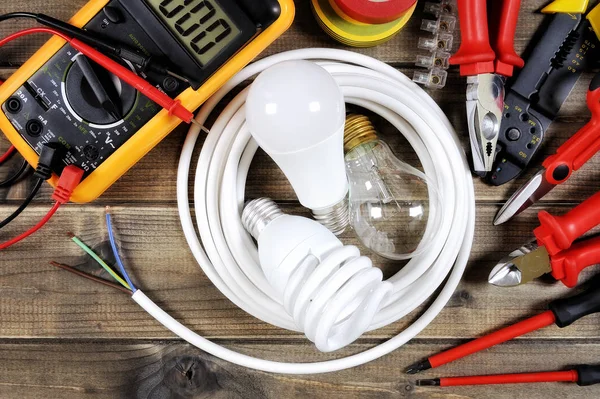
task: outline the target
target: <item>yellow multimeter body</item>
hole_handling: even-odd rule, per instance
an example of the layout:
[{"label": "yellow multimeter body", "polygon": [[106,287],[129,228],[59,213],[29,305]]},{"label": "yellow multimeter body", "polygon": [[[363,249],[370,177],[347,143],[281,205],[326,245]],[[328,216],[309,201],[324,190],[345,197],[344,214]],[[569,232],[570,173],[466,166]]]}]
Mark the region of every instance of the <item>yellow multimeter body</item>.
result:
[{"label": "yellow multimeter body", "polygon": [[[92,201],[97,198],[166,136],[181,123],[179,119],[170,115],[163,109],[131,136],[97,167],[90,172],[72,194],[72,202],[84,203]],[[186,108],[193,111],[199,107],[234,75],[249,63],[288,29],[294,18],[294,0],[277,0],[280,7],[279,17],[265,29],[260,31],[246,44],[214,72],[208,79],[203,82],[198,90],[187,88],[177,97]],[[21,88],[27,80],[51,59],[66,44],[63,39],[53,37],[44,45],[0,87],[0,104],[3,104]],[[38,154],[15,128],[4,112],[0,112],[0,129],[10,141],[32,166],[37,166]],[[110,0],[91,0],[69,21],[73,26],[82,27],[103,10]],[[56,186],[59,177],[54,175],[49,181],[51,185]]]}]

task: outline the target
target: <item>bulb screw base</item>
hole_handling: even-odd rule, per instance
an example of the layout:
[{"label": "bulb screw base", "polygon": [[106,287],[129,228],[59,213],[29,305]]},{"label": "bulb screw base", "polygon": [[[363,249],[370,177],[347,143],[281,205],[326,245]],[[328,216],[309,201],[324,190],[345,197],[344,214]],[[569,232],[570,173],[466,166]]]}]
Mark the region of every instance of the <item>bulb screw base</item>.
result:
[{"label": "bulb screw base", "polygon": [[284,214],[275,202],[268,198],[261,198],[250,201],[246,204],[242,213],[242,224],[247,231],[256,239],[257,241],[261,233],[270,223]]},{"label": "bulb screw base", "polygon": [[312,210],[312,214],[315,220],[317,221],[337,236],[343,233],[349,224],[349,207],[348,200],[345,198],[334,206],[317,210]]},{"label": "bulb screw base", "polygon": [[344,150],[346,154],[353,149],[363,144],[378,140],[377,133],[375,128],[368,117],[356,114],[352,114],[347,116],[345,124],[344,137]]}]

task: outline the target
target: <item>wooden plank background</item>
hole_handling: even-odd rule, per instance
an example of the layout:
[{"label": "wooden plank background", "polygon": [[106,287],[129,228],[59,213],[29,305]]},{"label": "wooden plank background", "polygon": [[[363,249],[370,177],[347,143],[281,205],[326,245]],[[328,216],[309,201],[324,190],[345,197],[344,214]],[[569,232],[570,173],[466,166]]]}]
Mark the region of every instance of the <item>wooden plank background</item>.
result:
[{"label": "wooden plank background", "polygon": [[[231,348],[273,360],[318,361],[361,351],[396,335],[419,315],[418,311],[405,320],[365,335],[357,343],[335,355],[320,354],[302,335],[275,328],[249,316],[225,299],[200,270],[187,249],[176,211],[175,180],[178,155],[187,129],[180,127],[93,204],[66,206],[43,231],[0,256],[0,398],[81,397],[134,398],[280,398],[285,397],[446,398],[595,398],[600,396],[600,387],[581,388],[566,383],[442,389],[414,387],[414,379],[403,374],[403,369],[414,361],[543,310],[547,301],[574,292],[544,279],[511,290],[488,286],[487,275],[497,260],[529,238],[536,223],[535,211],[544,208],[560,214],[597,191],[600,160],[596,157],[534,209],[509,224],[496,228],[490,223],[502,202],[534,172],[498,189],[476,182],[478,209],[476,242],[465,278],[446,310],[416,339],[387,357],[351,370],[319,376],[281,376],[247,370],[208,356],[174,337],[125,296],[75,278],[46,264],[53,259],[91,270],[95,267],[65,235],[71,230],[109,258],[103,207],[112,206],[118,235],[130,269],[147,294],[185,325]],[[424,375],[429,376],[555,370],[579,363],[600,363],[600,316],[591,316],[566,329],[551,327]],[[260,152],[252,166],[247,189],[247,197],[271,196],[289,212],[304,213],[284,177],[267,156]],[[306,0],[297,0],[297,18],[292,28],[263,54],[268,55],[295,48],[314,47],[342,48],[319,30]],[[543,153],[551,153],[590,118],[584,98],[591,74],[585,74],[563,107],[544,144]],[[382,46],[358,51],[381,59],[411,75],[421,16],[419,11],[400,35]],[[43,12],[67,20],[86,0],[23,0],[19,2],[1,1],[0,12],[23,11]],[[464,81],[452,70],[446,89],[431,94],[444,108],[459,131],[466,131],[463,113]],[[0,49],[0,77],[7,77],[41,45],[43,37],[30,37]],[[524,0],[515,43],[521,52],[544,17],[536,13],[546,0]],[[0,233],[0,240],[15,235],[47,211],[51,189],[47,186],[24,215]],[[27,193],[32,182],[24,182],[0,192],[0,216],[9,214]],[[377,121],[382,136],[403,159],[415,162],[415,156],[402,138],[382,122]],[[26,21],[0,23],[0,37],[32,24]],[[375,258],[388,275],[399,265]],[[592,269],[581,278],[591,285]],[[357,243],[350,234],[344,235],[344,242]],[[6,148],[6,141],[0,138],[0,149]]]}]

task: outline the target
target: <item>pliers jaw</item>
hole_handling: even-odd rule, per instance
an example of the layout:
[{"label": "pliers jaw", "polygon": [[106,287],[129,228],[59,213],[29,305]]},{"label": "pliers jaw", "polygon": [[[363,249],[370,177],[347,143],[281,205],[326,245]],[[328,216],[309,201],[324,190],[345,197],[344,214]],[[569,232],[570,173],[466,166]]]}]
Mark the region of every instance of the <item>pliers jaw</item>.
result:
[{"label": "pliers jaw", "polygon": [[467,100],[466,104],[469,132],[471,140],[471,146],[473,154],[474,168],[475,172],[488,172],[492,170],[496,152],[496,147],[498,140],[504,107],[504,79],[498,75],[491,73],[486,73],[473,76],[467,77]]}]

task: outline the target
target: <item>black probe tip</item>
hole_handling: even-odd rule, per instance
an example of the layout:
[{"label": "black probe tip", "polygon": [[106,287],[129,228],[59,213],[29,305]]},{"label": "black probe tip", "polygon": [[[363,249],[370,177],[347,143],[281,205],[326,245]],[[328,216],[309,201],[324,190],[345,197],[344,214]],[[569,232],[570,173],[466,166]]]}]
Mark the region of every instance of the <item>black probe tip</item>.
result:
[{"label": "black probe tip", "polygon": [[407,368],[405,372],[408,374],[416,374],[422,371],[424,371],[432,368],[431,364],[430,363],[427,359],[413,364]]},{"label": "black probe tip", "polygon": [[440,386],[440,379],[420,379],[422,380],[417,380],[416,383],[417,386]]}]

